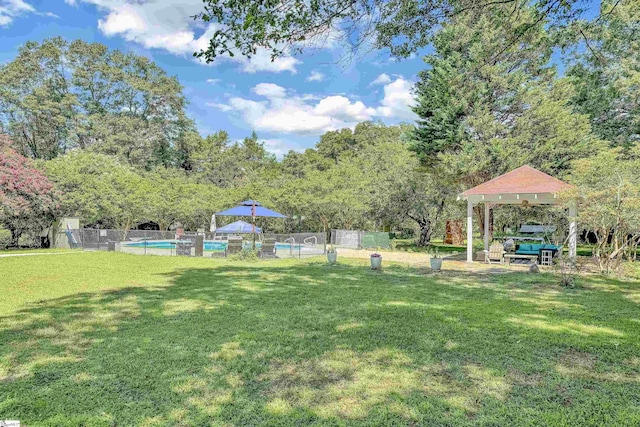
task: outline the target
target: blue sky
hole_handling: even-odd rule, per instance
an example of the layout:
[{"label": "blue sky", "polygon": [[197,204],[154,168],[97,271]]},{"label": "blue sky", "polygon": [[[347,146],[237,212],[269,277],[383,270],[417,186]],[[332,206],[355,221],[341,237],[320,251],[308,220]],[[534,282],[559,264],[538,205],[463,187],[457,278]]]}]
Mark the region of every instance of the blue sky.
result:
[{"label": "blue sky", "polygon": [[285,56],[272,63],[266,51],[249,60],[239,57],[221,59],[212,65],[203,64],[192,57],[192,52],[204,46],[213,29],[194,22],[190,17],[201,10],[202,0],[0,0],[0,63],[12,61],[21,45],[30,40],[39,41],[54,36],[103,43],[110,47],[133,52],[151,58],[170,75],[175,75],[184,87],[184,93],[189,102],[188,112],[203,135],[222,129],[228,131],[232,139],[241,139],[255,130],[270,150],[280,156],[289,149],[300,150],[314,145],[323,132],[344,127],[351,127],[362,120],[379,120],[388,124],[414,120],[414,115],[407,106],[412,102],[411,88],[424,64],[419,57],[396,62],[384,53],[375,52],[360,60],[345,65],[339,63],[345,52],[333,37],[314,42],[317,46],[309,53],[293,57]]}]

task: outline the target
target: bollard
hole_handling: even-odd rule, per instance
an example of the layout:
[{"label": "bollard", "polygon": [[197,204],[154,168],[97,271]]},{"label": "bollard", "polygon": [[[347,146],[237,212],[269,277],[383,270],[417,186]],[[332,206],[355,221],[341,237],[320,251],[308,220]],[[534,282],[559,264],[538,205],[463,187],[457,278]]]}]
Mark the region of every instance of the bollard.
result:
[{"label": "bollard", "polygon": [[201,257],[203,256],[204,246],[204,235],[202,234],[198,234],[197,236],[196,234],[195,245],[195,256],[197,257]]}]

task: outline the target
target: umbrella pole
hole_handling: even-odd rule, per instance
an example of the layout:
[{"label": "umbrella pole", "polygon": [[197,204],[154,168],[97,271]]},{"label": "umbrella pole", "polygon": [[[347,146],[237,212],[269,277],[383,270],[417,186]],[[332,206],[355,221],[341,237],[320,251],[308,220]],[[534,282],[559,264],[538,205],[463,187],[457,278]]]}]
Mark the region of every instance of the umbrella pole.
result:
[{"label": "umbrella pole", "polygon": [[253,236],[252,243],[252,248],[254,252],[256,248],[256,244],[255,225],[255,204],[254,202],[252,209],[252,238]]}]

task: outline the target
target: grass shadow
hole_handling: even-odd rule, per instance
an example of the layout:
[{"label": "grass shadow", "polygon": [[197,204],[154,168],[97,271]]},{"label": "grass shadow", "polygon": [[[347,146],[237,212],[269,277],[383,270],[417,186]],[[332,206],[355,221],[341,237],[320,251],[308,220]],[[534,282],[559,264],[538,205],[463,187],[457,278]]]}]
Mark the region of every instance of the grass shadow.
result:
[{"label": "grass shadow", "polygon": [[636,285],[620,282],[617,289],[603,289],[568,290],[557,287],[551,275],[442,273],[426,275],[423,270],[392,265],[377,273],[366,268],[366,262],[355,261],[332,266],[313,261],[283,264],[276,261],[263,264],[220,263],[210,267],[177,269],[158,274],[160,284],[77,294],[33,304],[0,320],[0,418],[21,419],[27,425],[230,425],[355,424],[378,425],[399,424],[434,425],[527,424],[542,419],[544,424],[622,425],[640,417],[636,404],[640,362],[637,303],[625,297]]}]

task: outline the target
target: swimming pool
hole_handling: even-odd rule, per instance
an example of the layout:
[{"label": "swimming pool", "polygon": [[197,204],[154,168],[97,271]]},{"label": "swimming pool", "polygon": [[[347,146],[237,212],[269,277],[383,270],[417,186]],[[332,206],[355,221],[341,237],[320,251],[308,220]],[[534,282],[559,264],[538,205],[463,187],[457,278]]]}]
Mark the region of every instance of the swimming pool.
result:
[{"label": "swimming pool", "polygon": [[[147,241],[127,242],[122,242],[120,246],[161,249],[172,249],[181,241],[175,240],[145,240]],[[208,241],[204,240],[204,251],[225,251],[227,245],[227,241]],[[276,243],[275,246],[277,250],[293,250],[297,251],[305,246],[299,244],[281,243]],[[251,242],[243,242],[243,248],[251,248]],[[261,242],[256,242],[256,247],[261,248]]]}]

